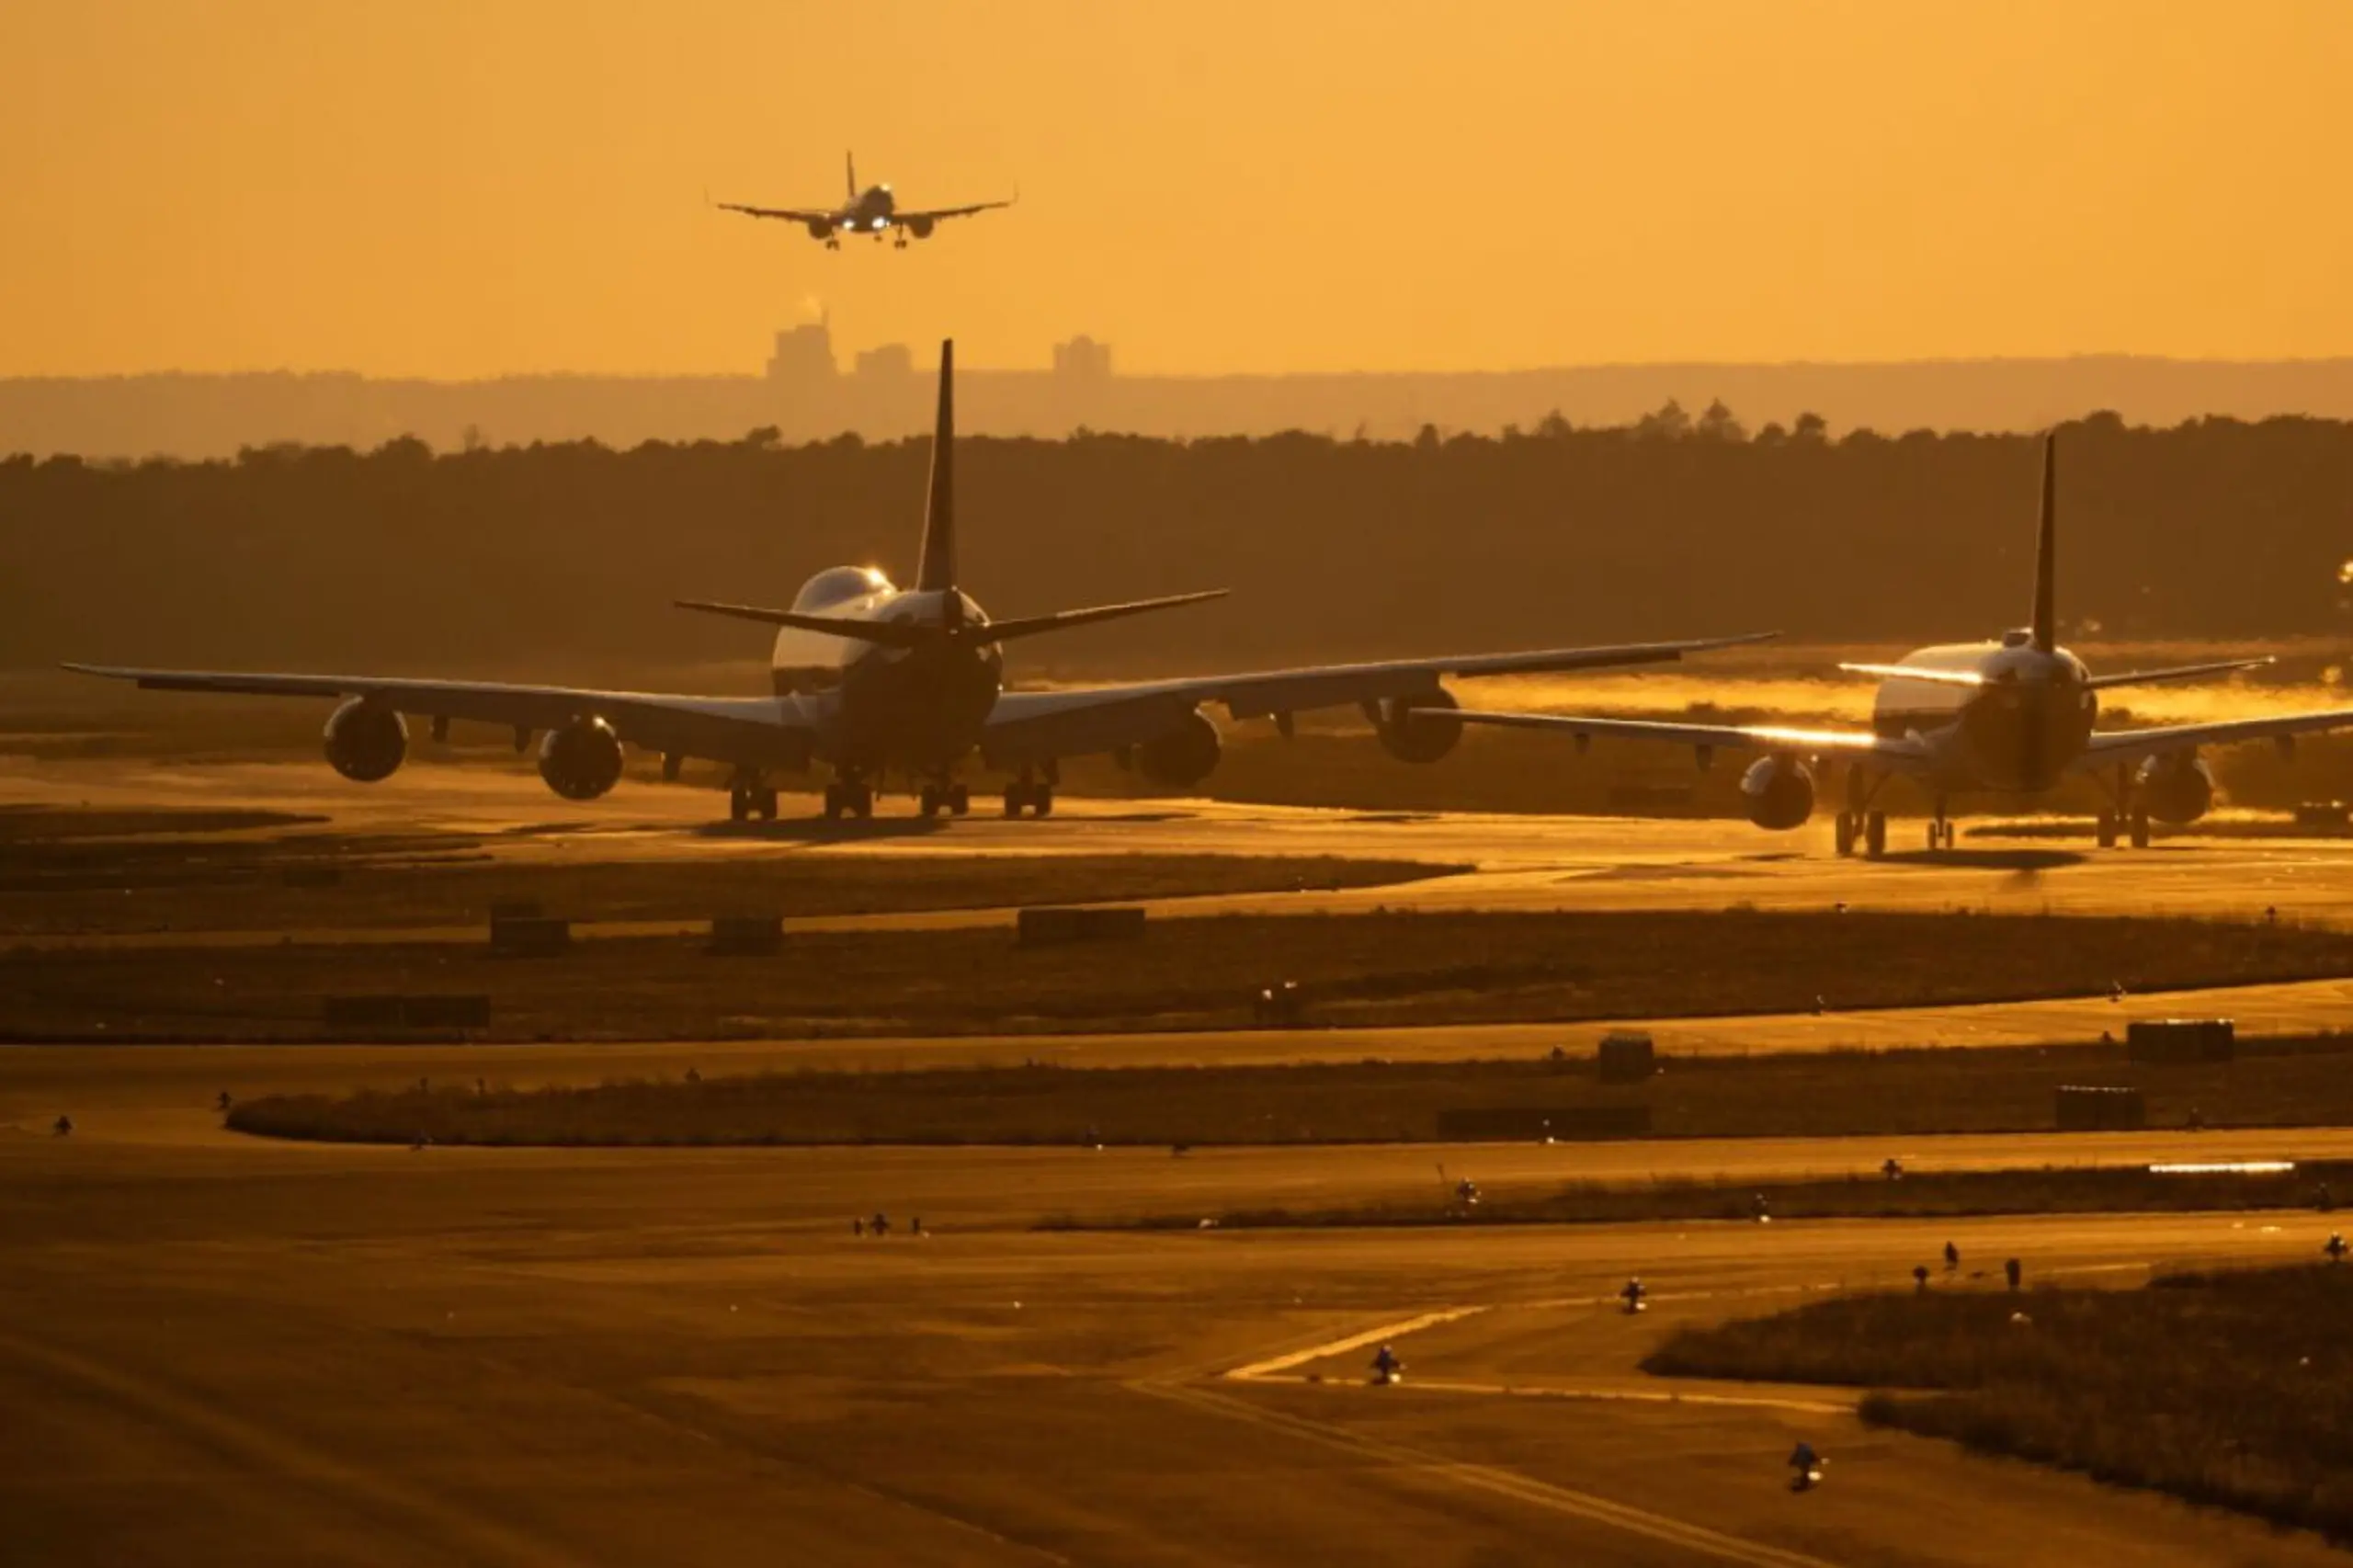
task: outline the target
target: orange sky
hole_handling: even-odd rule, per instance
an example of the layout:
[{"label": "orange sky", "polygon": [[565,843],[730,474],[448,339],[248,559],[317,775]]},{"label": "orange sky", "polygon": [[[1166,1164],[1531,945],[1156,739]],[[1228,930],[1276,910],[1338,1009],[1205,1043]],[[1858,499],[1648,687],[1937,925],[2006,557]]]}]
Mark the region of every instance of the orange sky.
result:
[{"label": "orange sky", "polygon": [[[2353,3],[1934,0],[1381,3],[1378,0],[990,0],[985,4],[668,0],[58,0],[0,10],[0,374],[288,367],[457,377],[532,369],[751,371],[769,333],[823,301],[842,348],[955,334],[978,364],[1042,364],[1051,341],[1084,329],[1114,342],[1123,369],[1174,371],[1491,368],[1621,360],[1921,358],[2113,350],[2239,358],[2353,354]],[[864,244],[830,255],[796,230],[705,210],[701,195],[794,205],[835,195],[845,145],[911,202],[1024,196],[903,255]]]}]

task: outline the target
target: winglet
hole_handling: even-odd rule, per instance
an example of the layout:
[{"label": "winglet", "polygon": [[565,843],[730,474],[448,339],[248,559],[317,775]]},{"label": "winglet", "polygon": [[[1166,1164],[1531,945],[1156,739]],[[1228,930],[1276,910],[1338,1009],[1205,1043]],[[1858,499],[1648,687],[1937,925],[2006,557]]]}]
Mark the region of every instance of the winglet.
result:
[{"label": "winglet", "polygon": [[2055,431],[2045,435],[2038,550],[2031,633],[2032,644],[2037,651],[2048,653],[2055,650]]},{"label": "winglet", "polygon": [[855,206],[858,202],[860,193],[858,187],[855,171],[854,153],[846,152],[846,172],[847,199],[850,205]]},{"label": "winglet", "polygon": [[937,592],[954,588],[956,577],[953,478],[953,340],[943,340],[940,352],[938,402],[925,523],[915,586],[917,591]]}]

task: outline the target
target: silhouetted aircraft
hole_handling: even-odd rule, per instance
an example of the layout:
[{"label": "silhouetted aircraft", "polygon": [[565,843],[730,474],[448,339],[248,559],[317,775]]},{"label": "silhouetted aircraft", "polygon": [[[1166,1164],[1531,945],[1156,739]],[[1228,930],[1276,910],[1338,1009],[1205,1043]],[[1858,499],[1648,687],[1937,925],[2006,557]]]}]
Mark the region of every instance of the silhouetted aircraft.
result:
[{"label": "silhouetted aircraft", "polygon": [[909,210],[900,209],[891,186],[882,183],[861,189],[858,184],[853,155],[846,155],[847,174],[846,204],[833,209],[774,209],[734,203],[717,203],[722,210],[803,224],[813,237],[824,242],[828,248],[839,249],[841,233],[870,234],[879,242],[886,233],[893,233],[895,247],[905,248],[910,234],[916,239],[928,238],[938,222],[1011,206],[1017,198],[945,208]]},{"label": "silhouetted aircraft", "polygon": [[1815,772],[1829,758],[1847,762],[1846,805],[1836,818],[1836,852],[1884,853],[1887,819],[1871,803],[1886,780],[1898,775],[1918,780],[1934,803],[1927,846],[1950,848],[1954,840],[1948,797],[1970,791],[2026,792],[2047,790],[2073,773],[2088,774],[2106,788],[2112,804],[2098,815],[2097,840],[2106,848],[2125,835],[2135,848],[2148,846],[2151,819],[2174,824],[2193,822],[2211,806],[2214,779],[2198,747],[2269,738],[2288,751],[2296,734],[2353,727],[2353,710],[2128,730],[2095,731],[2098,692],[2114,687],[2200,677],[2261,666],[2269,659],[2225,661],[2094,676],[2077,655],[2055,643],[2055,441],[2045,441],[2038,557],[2031,622],[1995,642],[1922,647],[1893,665],[1847,664],[1841,669],[1881,678],[1869,732],[1821,731],[1773,726],[1725,726],[1529,713],[1460,712],[1464,722],[1567,731],[1581,747],[1596,734],[1692,745],[1704,767],[1719,747],[1762,752],[1741,781],[1748,815],[1761,828],[1792,830],[1808,821],[1815,801]]},{"label": "silhouetted aircraft", "polygon": [[270,673],[217,673],[66,665],[153,689],[345,698],[325,726],[325,756],[344,777],[365,783],[389,778],[407,755],[406,714],[429,716],[437,740],[453,719],[512,726],[519,750],[540,731],[539,771],[556,794],[580,801],[604,795],[621,777],[624,743],[664,754],[666,778],[690,756],[733,765],[732,817],[775,816],[772,772],[830,764],[826,815],[870,815],[875,782],[895,770],[916,781],[923,814],[966,812],[970,795],[954,773],[972,754],[1015,778],[1003,793],[1006,815],[1051,812],[1060,758],[1112,753],[1161,785],[1190,787],[1208,776],[1221,756],[1220,732],[1199,708],[1221,702],[1232,719],[1271,718],[1288,733],[1294,710],[1359,704],[1389,753],[1407,762],[1435,762],[1461,738],[1443,676],[1560,671],[1674,661],[1686,653],[1760,640],[1753,636],[1385,662],[1035,692],[1002,690],[1004,642],[1218,597],[1222,588],[993,622],[957,585],[951,343],[943,343],[926,519],[914,587],[903,591],[871,567],[835,567],[808,579],[790,609],[682,600],[679,607],[775,626],[771,696],[694,697],[482,683]]}]

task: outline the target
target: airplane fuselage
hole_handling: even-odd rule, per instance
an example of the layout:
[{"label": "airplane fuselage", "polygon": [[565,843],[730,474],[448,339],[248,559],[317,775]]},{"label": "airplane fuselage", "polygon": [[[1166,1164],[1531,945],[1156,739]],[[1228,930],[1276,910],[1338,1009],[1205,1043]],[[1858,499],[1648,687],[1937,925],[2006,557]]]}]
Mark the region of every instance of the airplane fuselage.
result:
[{"label": "airplane fuselage", "polygon": [[[816,756],[840,768],[872,773],[894,767],[928,774],[948,769],[975,750],[1002,687],[1003,658],[1000,648],[988,642],[938,642],[913,648],[898,648],[788,626],[778,631],[771,656],[772,687],[779,696],[798,698],[816,720]],[[947,593],[898,589],[877,571],[838,567],[812,578],[796,600],[794,609],[874,623],[938,627],[948,624]],[[959,594],[961,624],[985,625],[986,615],[971,597]]]},{"label": "airplane fuselage", "polygon": [[[2084,662],[2064,647],[2043,653],[2017,632],[2001,642],[1929,646],[1905,654],[1897,664],[1923,670],[1924,679],[1890,676],[1876,690],[1872,723],[1875,733],[1893,740],[1916,734],[1938,754],[1932,780],[1946,789],[2017,792],[2039,791],[2054,786],[2086,748],[2098,710]],[[1928,674],[1968,677],[1965,683],[1926,677]]]}]

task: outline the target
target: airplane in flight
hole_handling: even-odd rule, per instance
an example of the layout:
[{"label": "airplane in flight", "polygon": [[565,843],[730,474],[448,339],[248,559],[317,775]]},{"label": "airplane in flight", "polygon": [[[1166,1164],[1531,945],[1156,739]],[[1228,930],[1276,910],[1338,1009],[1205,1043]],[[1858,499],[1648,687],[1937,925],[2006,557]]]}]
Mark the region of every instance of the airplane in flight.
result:
[{"label": "airplane in flight", "polygon": [[926,515],[914,586],[903,590],[872,567],[833,567],[808,579],[789,609],[688,599],[678,607],[775,626],[769,696],[701,697],[459,681],[275,673],[224,673],[66,665],[80,673],[131,681],[146,689],[342,699],[324,732],[326,761],[347,779],[370,783],[392,776],[409,751],[408,715],[426,716],[438,741],[453,719],[511,727],[519,751],[539,735],[538,771],[559,797],[583,801],[605,795],[622,777],[625,744],[662,754],[665,778],[675,779],[689,756],[731,766],[731,818],[776,817],[775,774],[829,765],[824,812],[830,819],[870,816],[876,785],[895,772],[915,784],[922,815],[965,814],[971,796],[956,771],[970,756],[1013,777],[1003,794],[1005,815],[1050,815],[1062,758],[1111,754],[1162,787],[1189,788],[1208,777],[1222,755],[1220,730],[1200,710],[1220,703],[1233,721],[1269,718],[1287,734],[1296,710],[1360,705],[1390,754],[1415,764],[1438,761],[1460,741],[1445,676],[1571,670],[1673,662],[1685,653],[1757,641],[1771,634],[1357,664],[1045,691],[1004,690],[1005,643],[1220,597],[1222,588],[995,621],[959,585],[953,454],[953,341],[943,343]]},{"label": "airplane in flight", "polygon": [[2099,693],[2118,687],[2203,677],[2261,666],[2269,659],[2245,659],[2094,676],[2080,658],[2057,643],[2055,574],[2055,434],[2045,438],[2036,577],[2030,623],[1992,642],[1923,647],[1891,665],[1845,664],[1842,670],[1880,678],[1870,731],[1820,730],[1768,725],[1728,726],[1525,712],[1457,711],[1449,722],[1566,732],[1582,751],[1594,734],[1690,745],[1704,768],[1719,748],[1762,753],[1740,782],[1749,820],[1768,830],[1794,830],[1808,822],[1815,804],[1817,774],[1834,762],[1845,764],[1845,805],[1835,819],[1836,853],[1885,854],[1887,816],[1873,805],[1881,786],[1896,776],[1915,780],[1933,803],[1927,848],[1953,847],[1949,797],[1974,792],[2025,793],[2049,790],[2073,774],[2087,775],[2101,785],[2111,803],[2098,813],[2097,834],[2101,847],[2149,846],[2152,822],[2184,824],[2202,816],[2212,803],[2215,779],[2199,747],[2267,739],[2290,752],[2296,735],[2353,727],[2353,709],[2126,730],[2096,730]]},{"label": "airplane in flight", "polygon": [[938,222],[1013,206],[1017,198],[939,209],[901,210],[892,187],[884,183],[860,189],[855,171],[854,155],[847,154],[847,202],[838,208],[769,208],[725,202],[716,204],[721,210],[801,224],[830,249],[840,249],[840,234],[870,234],[879,243],[887,233],[892,234],[895,248],[905,248],[910,235],[918,240],[929,238]]}]

